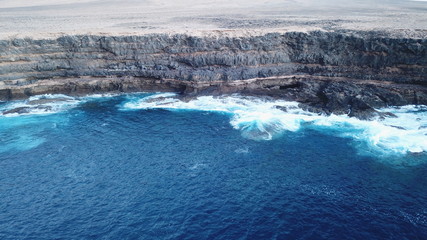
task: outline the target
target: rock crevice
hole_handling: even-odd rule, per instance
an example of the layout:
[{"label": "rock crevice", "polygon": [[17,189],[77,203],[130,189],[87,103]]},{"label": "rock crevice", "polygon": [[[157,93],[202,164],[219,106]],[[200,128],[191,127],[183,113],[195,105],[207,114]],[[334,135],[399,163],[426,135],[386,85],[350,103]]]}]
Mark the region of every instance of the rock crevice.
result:
[{"label": "rock crevice", "polygon": [[[0,100],[20,98],[37,93],[47,93],[64,92],[74,94],[102,91],[168,90],[184,92],[188,94],[213,92],[224,93],[238,92],[248,94],[261,94],[309,103],[311,107],[319,106],[334,111],[348,110],[354,107],[363,108],[361,102],[373,107],[397,104],[426,104],[427,68],[427,39],[402,39],[383,36],[379,37],[370,32],[354,34],[338,32],[315,31],[307,33],[300,32],[272,33],[261,36],[235,37],[213,36],[198,37],[180,34],[175,35],[155,34],[140,36],[97,36],[91,35],[65,36],[54,39],[12,39],[0,41]],[[249,84],[245,89],[240,83]]]}]

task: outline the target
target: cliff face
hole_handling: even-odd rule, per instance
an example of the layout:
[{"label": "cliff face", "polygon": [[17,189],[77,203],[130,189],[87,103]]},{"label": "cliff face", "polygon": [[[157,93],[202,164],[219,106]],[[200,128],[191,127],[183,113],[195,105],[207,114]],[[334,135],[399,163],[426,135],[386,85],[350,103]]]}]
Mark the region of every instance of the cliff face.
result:
[{"label": "cliff face", "polygon": [[[295,32],[266,34],[262,36],[242,37],[220,37],[214,36],[198,37],[183,35],[105,36],[66,36],[50,40],[14,39],[0,41],[0,99],[6,100],[44,92],[79,92],[79,78],[84,77],[98,78],[96,82],[80,80],[82,84],[97,86],[92,91],[156,89],[156,85],[162,90],[168,89],[172,90],[200,92],[208,87],[216,86],[220,93],[224,90],[223,86],[228,84],[227,92],[233,92],[230,84],[237,81],[258,78],[266,81],[258,81],[259,86],[272,81],[270,77],[275,77],[275,83],[268,88],[257,89],[252,83],[249,89],[236,88],[236,92],[257,92],[267,95],[281,95],[292,100],[299,99],[301,95],[292,97],[291,92],[298,88],[300,92],[315,91],[318,98],[326,88],[325,83],[341,85],[349,81],[358,86],[373,86],[369,80],[375,80],[375,86],[381,85],[400,94],[402,98],[401,103],[419,103],[426,104],[425,91],[427,84],[427,39],[400,39],[381,37],[374,33],[363,33],[353,34],[319,31],[307,33]],[[41,79],[51,79],[49,87],[44,90],[32,91],[43,85]],[[403,83],[406,91],[413,91],[410,98],[400,92]],[[381,105],[390,104],[385,96]],[[276,79],[282,78],[287,80],[282,80],[280,85]],[[127,87],[123,90],[123,80]],[[52,81],[57,82],[60,86],[55,85]],[[283,91],[276,93],[277,88]],[[74,88],[69,86],[74,83]]]},{"label": "cliff face", "polygon": [[394,82],[424,84],[427,80],[427,39],[399,39],[377,38],[368,36],[358,37],[338,33],[316,32],[307,33],[292,32],[283,34],[269,34],[262,36],[242,38],[220,37],[194,37],[183,35],[161,35],[109,37],[93,36],[67,36],[52,40],[15,39],[0,42],[0,81],[21,79],[32,80],[57,77],[100,76],[133,76],[151,78],[165,78],[195,81],[235,80],[295,74],[307,74],[334,77],[344,77],[364,80],[368,79],[385,80]]}]

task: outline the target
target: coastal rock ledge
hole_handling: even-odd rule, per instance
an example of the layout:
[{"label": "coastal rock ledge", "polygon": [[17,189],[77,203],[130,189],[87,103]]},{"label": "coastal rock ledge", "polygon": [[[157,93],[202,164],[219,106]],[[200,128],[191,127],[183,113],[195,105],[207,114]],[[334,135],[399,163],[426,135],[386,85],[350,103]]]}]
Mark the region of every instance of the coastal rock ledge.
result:
[{"label": "coastal rock ledge", "polygon": [[256,36],[233,36],[209,34],[205,36],[194,36],[182,34],[151,34],[136,36],[100,36],[90,35],[64,36],[53,39],[24,39],[12,38],[0,41],[0,100],[22,99],[33,95],[49,93],[60,93],[74,95],[109,92],[160,91],[172,91],[181,93],[185,97],[237,93],[278,98],[297,101],[308,110],[326,113],[349,114],[361,118],[369,118],[374,112],[373,108],[391,105],[427,104],[427,38],[398,38],[377,32],[313,31],[301,32],[272,33]]}]

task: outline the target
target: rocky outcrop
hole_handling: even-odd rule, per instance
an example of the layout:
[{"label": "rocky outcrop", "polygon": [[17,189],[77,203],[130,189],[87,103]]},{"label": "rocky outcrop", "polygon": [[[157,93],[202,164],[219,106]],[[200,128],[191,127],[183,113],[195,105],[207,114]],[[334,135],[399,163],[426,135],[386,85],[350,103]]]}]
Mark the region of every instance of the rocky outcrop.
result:
[{"label": "rocky outcrop", "polygon": [[348,111],[387,105],[416,104],[427,104],[426,92],[427,80],[427,39],[402,39],[390,38],[370,32],[349,33],[315,31],[308,33],[296,32],[272,33],[261,36],[242,37],[212,36],[199,37],[184,35],[166,35],[158,34],[139,36],[65,36],[55,39],[13,39],[0,41],[0,99],[5,100],[24,97],[36,94],[59,92],[71,94],[112,91],[171,90],[191,94],[230,92],[238,92],[249,94],[269,95],[302,102],[313,108],[322,108],[332,112]]}]

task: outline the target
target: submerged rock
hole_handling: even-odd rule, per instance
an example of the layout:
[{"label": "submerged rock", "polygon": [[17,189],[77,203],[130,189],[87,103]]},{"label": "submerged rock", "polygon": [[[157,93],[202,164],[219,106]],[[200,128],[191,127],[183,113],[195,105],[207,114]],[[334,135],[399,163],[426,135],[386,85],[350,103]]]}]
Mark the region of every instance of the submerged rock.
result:
[{"label": "submerged rock", "polygon": [[29,107],[18,107],[16,108],[4,111],[3,114],[3,115],[14,114],[22,114],[30,112],[31,108]]},{"label": "submerged rock", "polygon": [[29,106],[30,105],[40,105],[53,103],[58,102],[62,102],[71,101],[71,99],[67,98],[44,98],[35,100],[28,101]]},{"label": "submerged rock", "polygon": [[[172,91],[187,96],[214,95],[240,93],[245,95],[266,96],[300,102],[310,111],[325,114],[346,114],[363,119],[368,119],[378,116],[374,108],[396,105],[415,104],[427,104],[427,41],[423,39],[401,39],[372,32],[326,31],[314,31],[310,32],[296,32],[270,33],[258,36],[230,37],[219,35],[191,36],[183,34],[155,34],[136,36],[98,36],[94,35],[64,36],[54,39],[35,40],[27,39],[0,40],[0,52],[3,57],[0,64],[0,100],[22,99],[34,95],[49,93],[60,93],[74,95],[109,92],[162,91]],[[47,104],[56,101],[68,101],[60,99],[44,99],[29,101],[31,105]]]},{"label": "submerged rock", "polygon": [[52,110],[52,107],[50,106],[46,106],[40,105],[42,106],[28,107],[18,107],[13,109],[7,110],[2,113],[3,115],[16,114],[25,114],[30,113],[34,111],[44,111],[46,112]]}]

